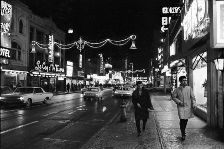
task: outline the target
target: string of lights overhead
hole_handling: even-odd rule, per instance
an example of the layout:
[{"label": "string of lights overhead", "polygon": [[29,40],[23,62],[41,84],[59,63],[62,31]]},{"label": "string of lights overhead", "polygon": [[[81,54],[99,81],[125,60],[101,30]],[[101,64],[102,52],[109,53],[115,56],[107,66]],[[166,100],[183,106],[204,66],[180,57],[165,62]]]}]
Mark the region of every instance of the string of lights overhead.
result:
[{"label": "string of lights overhead", "polygon": [[130,49],[137,49],[135,45],[135,43],[136,35],[132,35],[128,37],[128,38],[120,40],[117,41],[117,40],[106,39],[100,42],[96,42],[96,43],[83,40],[80,36],[79,40],[69,44],[63,44],[53,41],[51,44],[49,41],[49,44],[43,44],[39,43],[36,41],[32,41],[32,49],[31,53],[35,53],[35,45],[42,49],[48,49],[48,47],[52,44],[57,46],[58,48],[63,49],[72,49],[75,45],[77,49],[81,51],[85,46],[86,45],[92,48],[98,48],[102,47],[107,43],[109,42],[110,43],[113,45],[120,46],[122,46],[126,44],[131,40],[132,42]]}]

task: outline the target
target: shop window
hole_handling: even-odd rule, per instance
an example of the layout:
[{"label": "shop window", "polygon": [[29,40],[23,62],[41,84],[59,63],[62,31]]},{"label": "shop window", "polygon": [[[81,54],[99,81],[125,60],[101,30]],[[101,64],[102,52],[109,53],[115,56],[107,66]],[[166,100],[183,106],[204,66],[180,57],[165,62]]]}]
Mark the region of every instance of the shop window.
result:
[{"label": "shop window", "polygon": [[19,33],[23,34],[23,26],[24,28],[23,22],[21,19],[19,22]]},{"label": "shop window", "polygon": [[12,57],[10,57],[14,60],[18,60],[21,61],[21,48],[19,44],[15,42],[13,42],[11,43],[12,49]]},{"label": "shop window", "polygon": [[207,107],[207,61],[207,52],[200,54],[195,57],[192,59],[193,77],[193,87],[197,105],[198,105],[206,109]]}]

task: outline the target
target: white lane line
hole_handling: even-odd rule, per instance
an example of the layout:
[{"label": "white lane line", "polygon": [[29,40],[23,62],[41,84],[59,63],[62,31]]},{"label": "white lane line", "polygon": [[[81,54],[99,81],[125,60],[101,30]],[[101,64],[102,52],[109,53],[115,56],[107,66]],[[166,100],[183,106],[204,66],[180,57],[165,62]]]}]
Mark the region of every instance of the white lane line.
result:
[{"label": "white lane line", "polygon": [[77,111],[77,110],[73,111],[68,113],[70,115]]},{"label": "white lane line", "polygon": [[58,139],[50,138],[43,138],[43,140],[48,141],[52,141],[57,143],[58,141],[58,143],[63,142],[79,142],[81,141],[71,140]]},{"label": "white lane line", "polygon": [[45,117],[50,115],[53,114],[58,113],[56,112],[51,112],[53,113],[47,113],[49,114],[41,115]]},{"label": "white lane line", "polygon": [[11,131],[21,128],[22,128],[29,125],[39,122],[40,121],[33,121],[33,122],[22,125],[18,126],[14,128],[10,129],[0,132],[0,134],[4,134]]}]

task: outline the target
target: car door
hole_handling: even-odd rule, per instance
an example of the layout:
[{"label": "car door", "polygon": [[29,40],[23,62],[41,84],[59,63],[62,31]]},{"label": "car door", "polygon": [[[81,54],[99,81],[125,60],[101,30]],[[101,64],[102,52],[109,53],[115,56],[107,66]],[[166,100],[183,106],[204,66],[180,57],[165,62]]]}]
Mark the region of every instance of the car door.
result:
[{"label": "car door", "polygon": [[35,92],[34,93],[35,99],[36,101],[34,102],[40,102],[44,100],[43,94],[43,90],[40,88],[35,88]]}]

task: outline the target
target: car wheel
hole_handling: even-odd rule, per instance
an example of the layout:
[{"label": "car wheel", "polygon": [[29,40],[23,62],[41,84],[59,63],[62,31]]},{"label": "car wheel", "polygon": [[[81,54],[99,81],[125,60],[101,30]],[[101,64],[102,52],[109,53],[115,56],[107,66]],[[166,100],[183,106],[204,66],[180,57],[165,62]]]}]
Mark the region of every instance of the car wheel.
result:
[{"label": "car wheel", "polygon": [[32,101],[32,99],[28,99],[26,103],[26,107],[29,107],[27,108],[31,107]]}]

